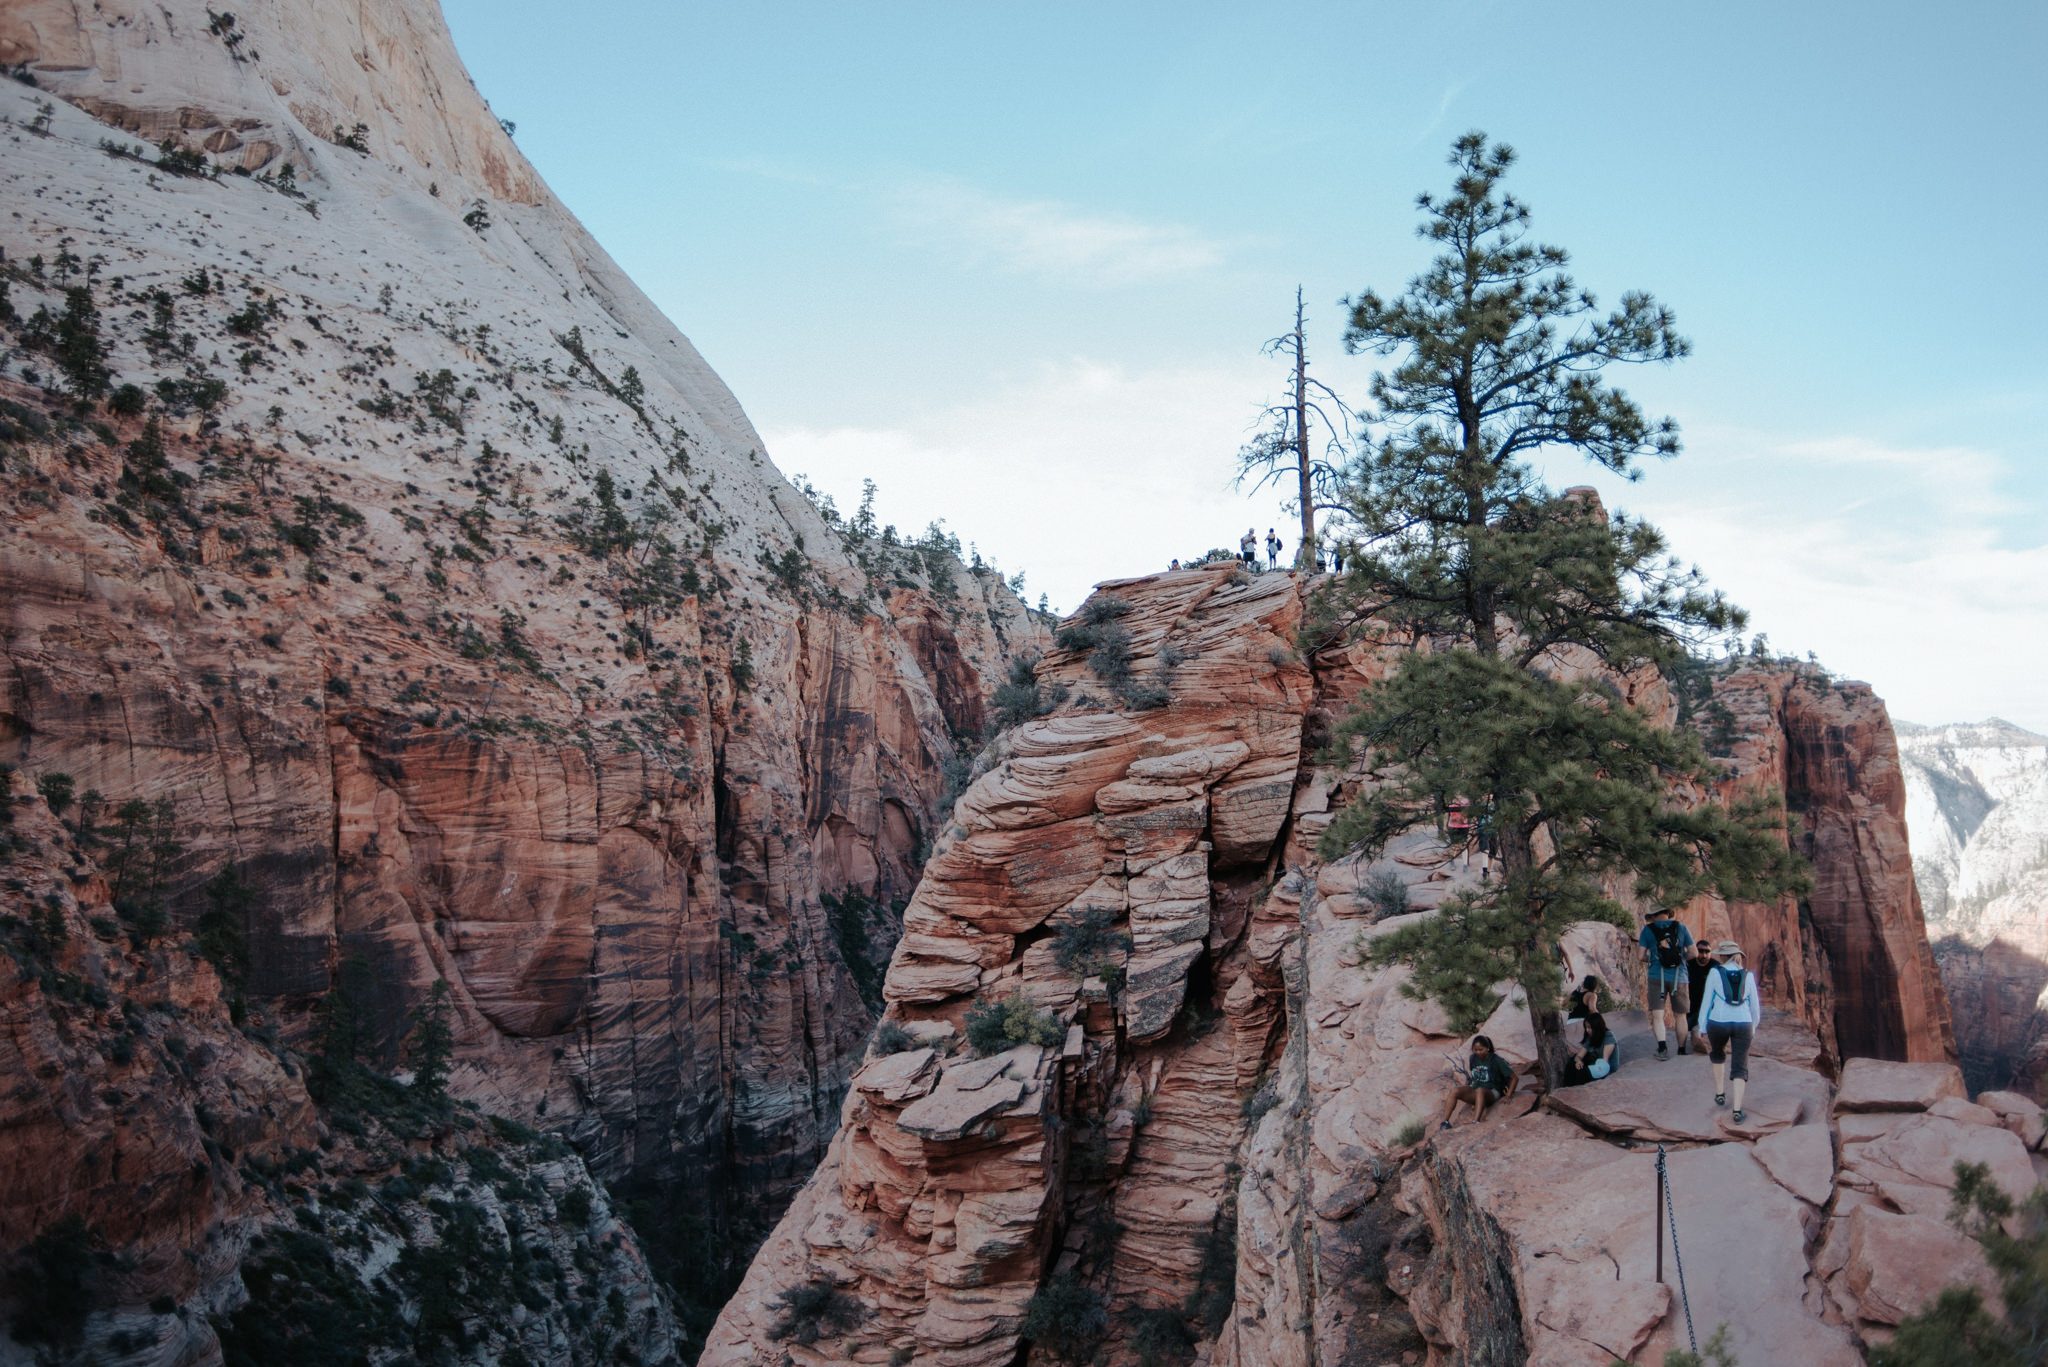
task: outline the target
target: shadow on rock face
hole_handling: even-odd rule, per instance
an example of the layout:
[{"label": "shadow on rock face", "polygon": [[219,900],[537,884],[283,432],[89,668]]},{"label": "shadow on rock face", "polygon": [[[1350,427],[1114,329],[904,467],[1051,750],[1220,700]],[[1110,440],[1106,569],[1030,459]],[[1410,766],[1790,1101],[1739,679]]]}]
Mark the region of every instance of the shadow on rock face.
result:
[{"label": "shadow on rock face", "polygon": [[1967,1087],[1971,1093],[2009,1088],[2038,1096],[2048,1065],[2048,1013],[2040,1006],[2044,989],[2048,989],[2048,962],[1998,938],[1980,947],[1951,934],[1933,944],[1934,956],[1953,1005],[1958,1051]]}]

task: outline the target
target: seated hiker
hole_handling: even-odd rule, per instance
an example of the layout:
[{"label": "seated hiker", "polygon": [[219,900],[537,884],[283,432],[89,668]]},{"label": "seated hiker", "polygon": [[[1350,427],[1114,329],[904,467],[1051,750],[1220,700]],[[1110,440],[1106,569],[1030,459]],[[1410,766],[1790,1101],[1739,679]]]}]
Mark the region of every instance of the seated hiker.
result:
[{"label": "seated hiker", "polygon": [[1520,1079],[1507,1061],[1495,1054],[1491,1038],[1482,1035],[1474,1037],[1467,1067],[1456,1069],[1464,1083],[1451,1089],[1439,1129],[1449,1130],[1457,1105],[1468,1102],[1474,1109],[1474,1121],[1483,1120],[1488,1107],[1514,1093]]},{"label": "seated hiker", "polygon": [[1579,1085],[1608,1075],[1615,1068],[1618,1043],[1598,1006],[1600,987],[1597,977],[1589,974],[1573,993],[1573,1003],[1566,1018],[1582,1021],[1580,1043],[1572,1049],[1567,1070],[1566,1085]]}]

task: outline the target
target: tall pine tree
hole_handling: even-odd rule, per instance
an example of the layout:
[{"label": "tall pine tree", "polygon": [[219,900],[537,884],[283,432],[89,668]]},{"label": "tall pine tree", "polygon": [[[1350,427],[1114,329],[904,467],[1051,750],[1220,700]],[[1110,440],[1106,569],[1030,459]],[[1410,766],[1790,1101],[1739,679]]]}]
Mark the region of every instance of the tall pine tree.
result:
[{"label": "tall pine tree", "polygon": [[1348,574],[1321,602],[1310,629],[1316,645],[1367,630],[1410,646],[1390,678],[1366,692],[1339,732],[1357,741],[1370,771],[1361,796],[1327,829],[1321,852],[1378,854],[1394,835],[1465,809],[1496,861],[1481,889],[1449,899],[1436,916],[1374,942],[1375,958],[1412,966],[1411,994],[1439,1000],[1462,1030],[1474,1029],[1500,1003],[1493,984],[1517,981],[1527,994],[1547,1085],[1557,1086],[1564,1061],[1557,940],[1572,922],[1593,919],[1634,926],[1615,893],[1673,906],[1710,887],[1727,897],[1768,898],[1803,884],[1804,868],[1785,843],[1782,804],[1698,802],[1719,775],[1694,734],[1661,728],[1628,701],[1623,687],[1674,665],[1702,638],[1743,626],[1743,615],[1669,557],[1662,535],[1644,521],[1603,515],[1593,500],[1548,489],[1532,461],[1562,449],[1632,480],[1645,459],[1678,453],[1676,424],[1652,419],[1601,374],[1610,364],[1675,361],[1689,352],[1669,310],[1634,292],[1607,314],[1565,273],[1566,252],[1530,241],[1527,207],[1498,188],[1515,154],[1473,132],[1453,145],[1451,193],[1420,196],[1421,234],[1442,248],[1426,271],[1390,300],[1368,291],[1352,300],[1346,348],[1398,358],[1372,385],[1381,438],[1354,462],[1346,503],[1358,533]]}]

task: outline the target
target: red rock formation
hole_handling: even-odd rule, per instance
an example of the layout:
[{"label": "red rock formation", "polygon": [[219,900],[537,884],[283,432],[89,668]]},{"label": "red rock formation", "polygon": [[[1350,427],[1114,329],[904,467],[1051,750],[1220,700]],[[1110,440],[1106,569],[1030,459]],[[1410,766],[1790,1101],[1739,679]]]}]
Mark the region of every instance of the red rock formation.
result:
[{"label": "red rock formation", "polygon": [[[1808,1237],[1838,1197],[1827,1066],[1840,1042],[1948,1061],[1945,1005],[1924,950],[1882,707],[1864,690],[1816,687],[1789,673],[1744,671],[1719,681],[1730,795],[1788,791],[1818,876],[1808,908],[1702,904],[1688,911],[1698,933],[1744,939],[1770,1005],[1743,1124],[1712,1103],[1703,1060],[1645,1063],[1642,1016],[1618,1016],[1632,1061],[1617,1078],[1552,1098],[1538,1115],[1529,1089],[1454,1143],[1427,1147],[1458,1045],[1440,1008],[1402,995],[1405,970],[1371,967],[1368,942],[1404,918],[1377,919],[1367,875],[1396,874],[1415,916],[1486,873],[1485,857],[1422,832],[1395,843],[1377,864],[1319,862],[1312,849],[1358,775],[1315,765],[1318,737],[1387,662],[1370,645],[1329,652],[1304,671],[1287,643],[1299,592],[1291,576],[1244,577],[1219,568],[1102,586],[1129,610],[1086,610],[1041,674],[1074,695],[1052,716],[1007,732],[983,758],[917,890],[884,992],[913,1051],[872,1055],[856,1079],[831,1156],[764,1248],[713,1334],[705,1363],[763,1361],[786,1344],[791,1290],[823,1282],[867,1308],[856,1333],[804,1347],[804,1362],[999,1363],[1015,1353],[1031,1297],[1049,1275],[1071,1277],[1110,1312],[1101,1345],[1113,1361],[1135,1355],[1134,1334],[1217,1338],[1206,1361],[1252,1365],[1430,1357],[1596,1364],[1677,1344],[1674,1299],[1651,1279],[1650,1156],[1615,1139],[1706,1145],[1674,1168],[1687,1193],[1730,1192],[1745,1215],[1721,1221],[1688,1205],[1696,1251],[1741,1262],[1698,1307],[1737,1312],[1803,1360],[1848,1363],[1891,1306],[1884,1273],[1812,1268]],[[1910,1153],[1853,1155],[1839,1180],[1848,1191],[1886,1162],[1900,1165],[1896,1200],[1937,1199],[1945,1145],[2022,1157],[2033,1119],[2016,1096],[2005,1112],[1929,1113],[1926,1125],[1977,1125],[1968,1135],[1928,1129]],[[1066,1042],[973,1061],[958,1039],[966,1008],[1016,993],[1059,1023]],[[1134,677],[1177,657],[1162,707],[1135,708],[1083,654],[1109,621],[1128,632]],[[1639,954],[1620,931],[1589,923],[1564,946],[1575,972],[1598,971],[1624,1001],[1638,992]],[[1534,1035],[1518,993],[1483,1027],[1509,1059],[1533,1067]],[[1636,680],[1636,705],[1673,714],[1661,681]],[[1864,1256],[1872,1269],[1894,1267],[1873,1233]],[[1745,1329],[1743,1351],[1770,1356]]]}]

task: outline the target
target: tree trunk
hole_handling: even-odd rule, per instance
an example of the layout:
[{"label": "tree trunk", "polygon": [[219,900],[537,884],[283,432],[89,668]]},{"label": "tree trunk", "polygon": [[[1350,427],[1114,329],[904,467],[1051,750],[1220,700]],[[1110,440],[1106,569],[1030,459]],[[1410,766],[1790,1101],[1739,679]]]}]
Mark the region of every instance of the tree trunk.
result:
[{"label": "tree trunk", "polygon": [[[1569,1050],[1566,1044],[1563,1015],[1555,1002],[1539,1002],[1526,986],[1522,986],[1536,1043],[1540,1083],[1546,1094],[1562,1086]],[[1496,831],[1495,840],[1500,869],[1499,876],[1507,885],[1534,866],[1533,832],[1518,827]],[[1527,918],[1528,938],[1521,947],[1524,964],[1535,963],[1540,956],[1554,952],[1542,942],[1542,918],[1535,907],[1524,907],[1522,912]]]},{"label": "tree trunk", "polygon": [[1304,572],[1313,571],[1315,562],[1314,504],[1309,435],[1307,420],[1305,336],[1302,291],[1298,286],[1296,320],[1294,332],[1295,374],[1294,380],[1295,434],[1299,485],[1298,492],[1301,526],[1296,562],[1296,567]]}]

